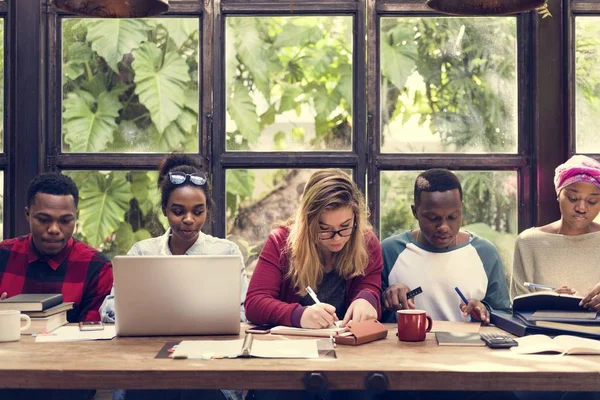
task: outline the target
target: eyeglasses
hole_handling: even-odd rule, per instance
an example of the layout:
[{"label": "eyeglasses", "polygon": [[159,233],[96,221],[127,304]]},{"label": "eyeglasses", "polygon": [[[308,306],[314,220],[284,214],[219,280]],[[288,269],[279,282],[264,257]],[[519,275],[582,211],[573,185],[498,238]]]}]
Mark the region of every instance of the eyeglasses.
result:
[{"label": "eyeglasses", "polygon": [[321,240],[329,240],[334,238],[336,234],[340,236],[341,237],[350,237],[356,228],[356,224],[354,225],[350,227],[344,228],[334,231],[322,231],[318,233],[318,238]]},{"label": "eyeglasses", "polygon": [[190,182],[197,186],[201,186],[207,183],[207,178],[205,174],[200,172],[196,173],[187,174],[182,172],[169,172],[169,178],[170,182],[177,185],[182,184],[189,178]]}]

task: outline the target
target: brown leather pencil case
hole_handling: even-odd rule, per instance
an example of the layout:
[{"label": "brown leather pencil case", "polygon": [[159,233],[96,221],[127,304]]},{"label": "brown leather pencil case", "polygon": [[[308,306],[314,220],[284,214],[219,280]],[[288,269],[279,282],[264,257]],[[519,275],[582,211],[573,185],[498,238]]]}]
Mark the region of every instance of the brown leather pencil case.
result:
[{"label": "brown leather pencil case", "polygon": [[377,320],[376,319],[353,323],[349,328],[349,332],[339,334],[334,337],[336,343],[346,345],[360,345],[384,338],[387,336],[388,332],[387,328]]}]

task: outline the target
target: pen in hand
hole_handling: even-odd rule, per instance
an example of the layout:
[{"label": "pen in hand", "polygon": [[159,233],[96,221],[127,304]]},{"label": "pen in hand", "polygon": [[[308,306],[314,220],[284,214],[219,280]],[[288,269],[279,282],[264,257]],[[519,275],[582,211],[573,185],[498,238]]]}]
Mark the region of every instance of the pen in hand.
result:
[{"label": "pen in hand", "polygon": [[[315,303],[316,304],[322,304],[320,300],[318,298],[316,294],[309,285],[308,287],[307,285],[306,290],[309,295],[313,300]],[[334,320],[335,320],[334,324],[337,328],[339,325],[339,321],[336,314],[333,314]]]},{"label": "pen in hand", "polygon": [[[460,297],[461,299],[464,303],[467,308],[468,306],[469,301],[468,300],[460,290],[458,287],[455,287],[455,290]],[[470,314],[475,320],[479,321],[483,320],[482,319],[478,312],[474,309],[472,310],[471,310]]]}]

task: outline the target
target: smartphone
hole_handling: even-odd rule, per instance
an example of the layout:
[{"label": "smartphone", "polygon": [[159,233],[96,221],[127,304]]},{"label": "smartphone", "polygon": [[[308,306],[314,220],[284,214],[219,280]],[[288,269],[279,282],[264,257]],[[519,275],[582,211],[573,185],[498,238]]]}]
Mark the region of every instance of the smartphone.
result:
[{"label": "smartphone", "polygon": [[416,288],[415,289],[408,292],[406,298],[407,296],[407,300],[410,299],[423,292],[421,287],[420,286]]},{"label": "smartphone", "polygon": [[80,331],[94,331],[103,330],[104,328],[103,323],[100,321],[89,321],[87,322],[79,322],[79,327]]},{"label": "smartphone", "polygon": [[270,331],[275,325],[265,324],[261,325],[260,325],[246,329],[245,331],[246,333],[265,334],[269,333]]}]

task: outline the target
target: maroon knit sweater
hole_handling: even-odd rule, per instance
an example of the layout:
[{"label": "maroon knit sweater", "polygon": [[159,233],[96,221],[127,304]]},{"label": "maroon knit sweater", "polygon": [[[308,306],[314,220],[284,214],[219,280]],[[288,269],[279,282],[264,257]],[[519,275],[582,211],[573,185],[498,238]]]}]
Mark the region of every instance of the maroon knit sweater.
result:
[{"label": "maroon knit sweater", "polygon": [[[268,239],[263,248],[248,288],[245,304],[246,315],[249,320],[256,324],[269,324],[293,326],[299,327],[302,315],[306,307],[299,304],[300,298],[286,276],[289,268],[289,260],[287,250],[287,239],[290,231],[285,227],[278,227],[271,232]],[[383,265],[380,243],[374,233],[369,231],[365,237],[369,259],[364,275],[346,280],[346,308],[355,300],[361,298],[369,301],[377,310],[379,318],[381,314],[381,276]]]}]

